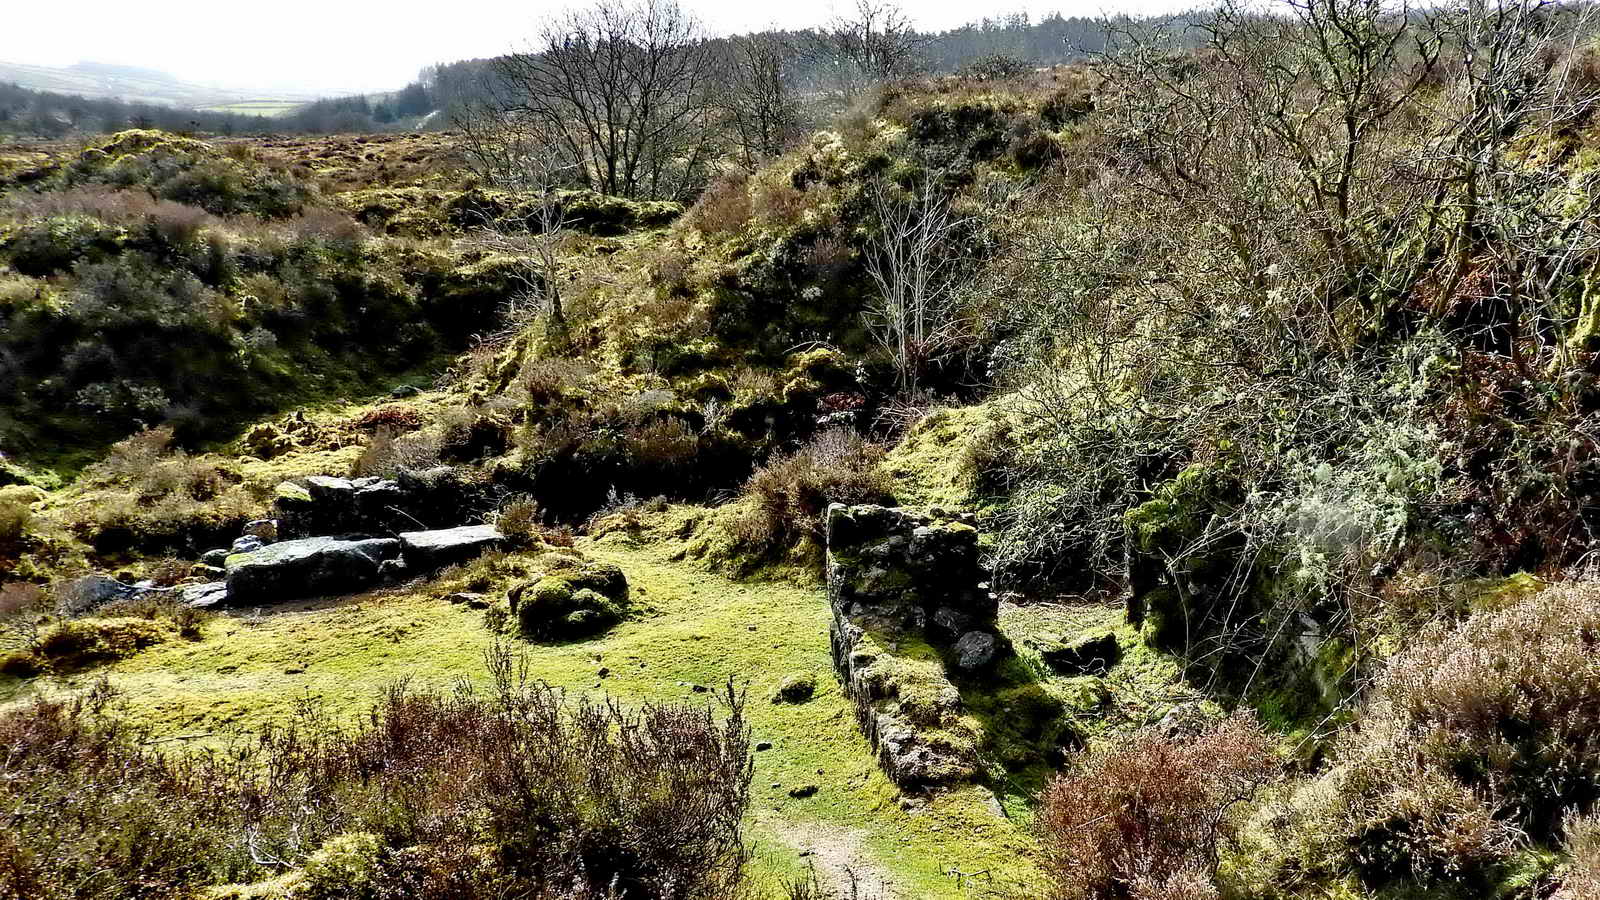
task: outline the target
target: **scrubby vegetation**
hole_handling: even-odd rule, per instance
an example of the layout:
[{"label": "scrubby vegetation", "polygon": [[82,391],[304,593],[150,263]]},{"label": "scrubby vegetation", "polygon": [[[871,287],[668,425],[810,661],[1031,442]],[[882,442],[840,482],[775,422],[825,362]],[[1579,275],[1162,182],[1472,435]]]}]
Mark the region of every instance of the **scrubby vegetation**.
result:
[{"label": "scrubby vegetation", "polygon": [[[694,131],[606,160],[579,127],[548,135],[481,104],[459,134],[213,142],[137,130],[0,164],[0,413],[0,687],[1,786],[19,809],[0,832],[0,892],[64,898],[95,871],[124,871],[150,895],[228,884],[221,896],[732,896],[801,874],[752,850],[745,829],[862,828],[875,859],[926,861],[928,836],[1024,861],[996,891],[1082,899],[1593,897],[1600,865],[1594,464],[1598,52],[1589,7],[1472,3],[1422,14],[1339,0],[1310,0],[1270,11],[1233,4],[1174,23],[1108,21],[1096,63],[1035,70],[999,54],[952,76],[917,76],[917,35],[890,15],[871,54],[834,31],[812,35],[851,69],[808,134],[785,82],[770,132],[748,127],[771,108],[714,106],[697,71],[678,70]],[[302,719],[229,753],[157,752],[98,697],[20,701],[51,686],[82,692],[88,668],[157,681],[142,665],[201,667],[224,629],[251,678],[256,631],[308,655],[299,625],[116,604],[76,618],[51,606],[67,577],[94,569],[168,586],[222,577],[194,559],[230,541],[309,474],[350,477],[418,498],[401,530],[492,522],[506,542],[470,562],[393,579],[371,594],[279,614],[368,646],[324,681],[489,639],[518,642],[563,685],[629,700],[560,699],[496,659],[491,693],[395,689],[358,725]],[[972,511],[998,616],[991,658],[958,671],[953,649],[872,632],[828,645],[825,513],[832,502]],[[853,715],[888,714],[959,769],[929,794],[889,786],[865,743],[831,747]],[[651,700],[705,692],[732,674],[760,684],[753,732],[731,685],[726,716]],[[817,674],[842,653],[875,691],[866,705]],[[682,29],[651,57],[678,64],[717,57]],[[270,708],[229,671],[206,673],[206,689]],[[172,732],[185,714],[153,701],[132,715]],[[552,47],[516,85],[564,76]],[[753,39],[736,47],[755,68],[785,52]],[[270,656],[271,678],[306,675],[301,662]],[[529,168],[525,148],[547,143],[559,160]],[[91,841],[113,818],[130,824],[117,840]]]},{"label": "scrubby vegetation", "polygon": [[377,700],[364,726],[345,730],[305,707],[295,720],[227,753],[199,756],[163,753],[112,715],[115,696],[102,686],[73,701],[40,701],[0,717],[0,791],[6,795],[7,827],[0,838],[0,884],[11,896],[40,898],[190,896],[209,886],[232,884],[213,895],[297,898],[412,897],[653,897],[716,898],[737,896],[747,852],[740,827],[751,777],[741,697],[730,690],[722,719],[706,707],[664,705],[635,712],[588,700],[569,704],[549,687],[519,679],[514,656],[492,654],[493,693],[428,694],[396,686]]},{"label": "scrubby vegetation", "polygon": [[368,386],[437,358],[493,319],[507,273],[495,260],[456,253],[452,249],[374,239],[358,224],[320,199],[317,185],[286,169],[258,161],[246,145],[217,146],[155,132],[129,131],[91,145],[71,157],[16,174],[0,229],[0,315],[4,360],[0,384],[21,402],[8,406],[0,425],[0,438],[11,453],[51,462],[51,445],[78,446],[123,435],[141,425],[170,424],[187,440],[218,437],[245,420],[308,397]]}]

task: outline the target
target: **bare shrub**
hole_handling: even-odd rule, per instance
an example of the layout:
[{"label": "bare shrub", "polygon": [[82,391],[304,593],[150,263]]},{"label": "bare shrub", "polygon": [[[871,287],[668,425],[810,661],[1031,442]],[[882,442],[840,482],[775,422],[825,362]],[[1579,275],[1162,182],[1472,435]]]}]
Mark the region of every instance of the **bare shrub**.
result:
[{"label": "bare shrub", "polygon": [[881,181],[873,183],[866,192],[878,225],[865,254],[866,267],[878,292],[864,313],[873,336],[894,363],[901,393],[914,394],[924,370],[950,353],[965,340],[965,321],[960,315],[955,293],[971,262],[958,239],[968,222],[953,213],[949,200],[931,178],[904,196],[894,185]]},{"label": "bare shrub", "polygon": [[688,221],[697,229],[708,236],[740,232],[755,212],[750,194],[748,177],[742,173],[734,173],[722,177],[709,186],[698,201],[687,213]]},{"label": "bare shrub", "polygon": [[92,468],[91,472],[113,480],[132,482],[144,476],[155,464],[168,456],[171,451],[174,434],[170,427],[163,426],[144,430],[113,445],[106,458]]},{"label": "bare shrub", "polygon": [[1217,844],[1235,828],[1229,813],[1271,779],[1277,767],[1268,738],[1252,718],[1241,712],[1192,737],[1146,729],[1117,747],[1082,755],[1069,775],[1058,776],[1044,791],[1036,823],[1051,900],[1197,900],[1216,897]]},{"label": "bare shrub", "polygon": [[394,478],[403,472],[424,470],[440,464],[441,442],[437,435],[421,432],[401,434],[390,428],[379,427],[352,466],[352,476],[357,477],[373,477]]},{"label": "bare shrub", "polygon": [[525,547],[539,544],[544,534],[544,530],[540,517],[540,508],[532,496],[520,495],[509,498],[500,505],[494,516],[494,524],[502,535],[515,545]]},{"label": "bare shrub", "polygon": [[774,459],[756,471],[745,486],[744,495],[749,505],[737,523],[738,538],[764,551],[792,547],[803,539],[819,540],[823,515],[830,503],[885,502],[892,494],[892,481],[877,468],[884,451],[848,429],[836,428],[821,433],[797,452]]}]

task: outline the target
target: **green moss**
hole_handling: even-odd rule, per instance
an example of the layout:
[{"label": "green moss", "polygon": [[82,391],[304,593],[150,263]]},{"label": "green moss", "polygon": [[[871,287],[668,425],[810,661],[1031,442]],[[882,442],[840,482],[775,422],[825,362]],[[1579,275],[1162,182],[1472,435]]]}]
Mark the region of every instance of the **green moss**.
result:
[{"label": "green moss", "polygon": [[1152,499],[1129,510],[1123,518],[1130,542],[1141,552],[1151,554],[1180,549],[1187,542],[1196,538],[1219,507],[1225,507],[1237,489],[1233,480],[1223,472],[1208,466],[1192,465],[1182,470],[1176,478],[1160,486]]},{"label": "green moss", "polygon": [[383,847],[378,835],[358,832],[338,835],[330,839],[308,857],[301,867],[301,882],[289,895],[296,900],[359,900],[376,896],[379,866]]},{"label": "green moss", "polygon": [[975,484],[967,464],[967,444],[989,418],[997,413],[987,405],[937,410],[925,416],[910,428],[898,444],[889,451],[880,467],[894,482],[894,496],[907,505],[971,508],[979,498],[974,496]]}]

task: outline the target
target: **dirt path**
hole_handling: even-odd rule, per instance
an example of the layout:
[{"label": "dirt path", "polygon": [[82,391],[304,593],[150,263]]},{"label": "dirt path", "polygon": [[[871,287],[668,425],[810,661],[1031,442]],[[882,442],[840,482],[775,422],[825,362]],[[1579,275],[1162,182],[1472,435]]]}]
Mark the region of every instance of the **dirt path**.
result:
[{"label": "dirt path", "polygon": [[821,886],[836,900],[896,900],[909,895],[897,890],[887,869],[873,861],[864,852],[864,832],[840,826],[772,820],[767,823],[778,837],[802,855],[803,860],[811,865]]}]

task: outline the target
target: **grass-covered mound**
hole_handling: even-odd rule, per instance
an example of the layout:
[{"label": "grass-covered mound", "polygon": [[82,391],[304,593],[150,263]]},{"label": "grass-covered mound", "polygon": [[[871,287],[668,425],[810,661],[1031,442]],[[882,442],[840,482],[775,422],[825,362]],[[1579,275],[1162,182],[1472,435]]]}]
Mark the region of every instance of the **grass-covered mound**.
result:
[{"label": "grass-covered mound", "polygon": [[57,164],[52,174],[4,194],[0,210],[0,390],[20,400],[0,413],[0,443],[14,456],[52,457],[124,435],[142,425],[171,423],[185,439],[219,436],[242,422],[309,396],[351,392],[442,359],[488,322],[511,289],[507,263],[440,246],[375,239],[345,214],[320,205],[314,185],[254,160],[247,147],[232,144],[226,153],[203,142],[148,132],[125,132]]}]

